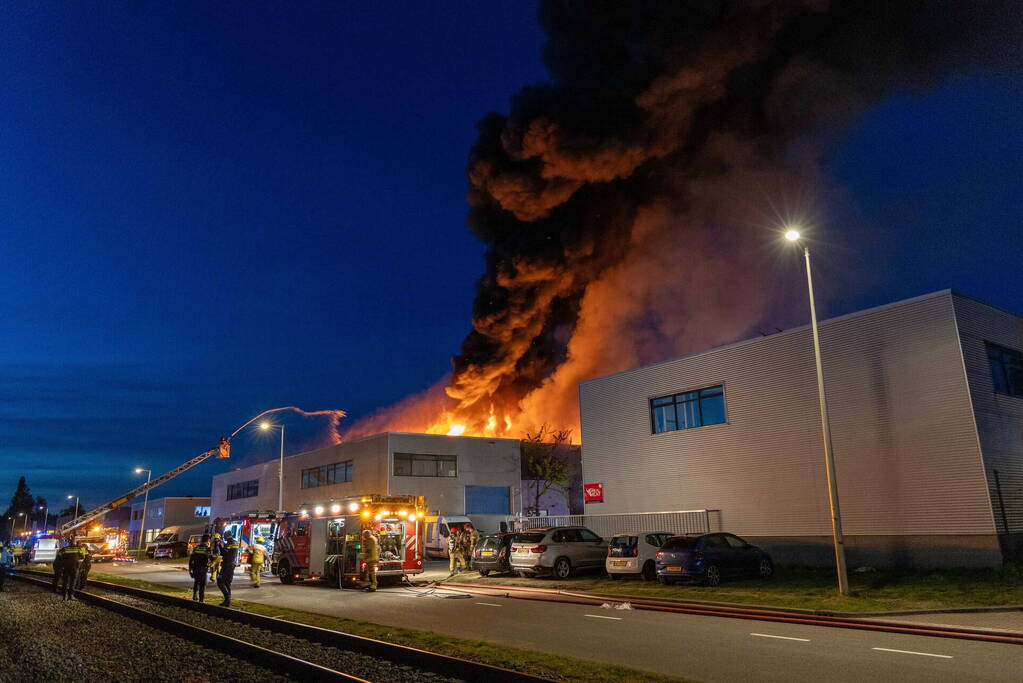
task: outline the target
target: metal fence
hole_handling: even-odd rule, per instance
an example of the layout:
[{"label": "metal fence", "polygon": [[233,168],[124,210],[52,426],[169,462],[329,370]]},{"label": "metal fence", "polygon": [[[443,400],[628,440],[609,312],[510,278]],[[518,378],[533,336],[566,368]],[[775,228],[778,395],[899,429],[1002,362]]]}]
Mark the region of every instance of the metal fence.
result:
[{"label": "metal fence", "polygon": [[605,538],[620,534],[632,534],[661,531],[679,535],[706,533],[720,529],[720,511],[708,509],[692,510],[613,514],[557,515],[551,516],[521,517],[514,518],[518,529],[529,529],[553,526],[584,526]]}]

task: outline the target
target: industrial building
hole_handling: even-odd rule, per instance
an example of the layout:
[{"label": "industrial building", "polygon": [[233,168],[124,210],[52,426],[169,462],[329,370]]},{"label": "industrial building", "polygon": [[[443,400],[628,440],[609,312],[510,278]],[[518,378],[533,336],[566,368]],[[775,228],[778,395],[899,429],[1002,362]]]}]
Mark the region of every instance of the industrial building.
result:
[{"label": "industrial building", "polygon": [[191,526],[208,524],[210,520],[210,497],[165,497],[139,501],[131,505],[131,514],[128,529],[128,548],[138,548],[140,535],[143,534],[145,544],[154,539],[162,528],[170,526]]},{"label": "industrial building", "polygon": [[[849,566],[996,566],[1018,550],[1023,531],[1023,318],[949,291],[943,291],[823,321],[819,326],[842,519]],[[715,509],[716,524],[768,549],[780,561],[823,565],[834,560],[811,329],[802,327],[583,382],[580,391],[584,482],[603,485],[603,502],[586,504],[588,514],[694,509]]]},{"label": "industrial building", "polygon": [[[481,514],[500,515],[518,514],[521,510],[520,441],[512,439],[387,432],[283,458],[283,510],[292,512],[302,507],[358,495],[424,495],[430,512],[447,515]],[[278,504],[278,460],[272,460],[215,476],[211,495],[213,518],[224,518],[244,512],[277,510]]]}]

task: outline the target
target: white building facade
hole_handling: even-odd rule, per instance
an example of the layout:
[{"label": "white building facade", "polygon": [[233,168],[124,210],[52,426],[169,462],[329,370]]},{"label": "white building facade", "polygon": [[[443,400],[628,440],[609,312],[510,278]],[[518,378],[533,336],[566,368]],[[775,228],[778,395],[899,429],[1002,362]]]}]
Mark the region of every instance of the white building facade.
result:
[{"label": "white building facade", "polygon": [[[520,442],[516,439],[487,438],[387,432],[317,450],[286,457],[283,470],[284,511],[296,511],[302,507],[360,495],[425,495],[428,508],[434,513],[448,515],[479,514],[510,515],[521,511]],[[245,512],[277,510],[278,498],[278,460],[273,460],[214,476],[211,495],[213,518],[225,518]]]},{"label": "white building facade", "polygon": [[[1023,533],[1023,319],[948,290],[824,321],[819,325],[842,518],[850,566],[995,566],[1017,550]],[[583,382],[580,387],[583,482],[604,484],[604,503],[586,505],[588,514],[712,508],[717,525],[765,547],[781,561],[825,564],[833,560],[818,397],[810,328],[803,327]]]},{"label": "white building facade", "polygon": [[[163,498],[150,498],[147,503],[141,500],[132,504],[128,530],[130,548],[139,548],[140,532],[146,544],[151,542],[162,528],[170,526],[184,526],[207,525],[210,521],[210,497],[165,497]],[[145,519],[143,524],[143,509],[145,513]]]}]

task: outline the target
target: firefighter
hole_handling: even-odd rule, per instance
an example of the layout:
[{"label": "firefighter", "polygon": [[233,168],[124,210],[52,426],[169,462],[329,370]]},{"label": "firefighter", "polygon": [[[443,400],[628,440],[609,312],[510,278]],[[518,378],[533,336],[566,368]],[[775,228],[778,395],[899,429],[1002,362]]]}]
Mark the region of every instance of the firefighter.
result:
[{"label": "firefighter", "polygon": [[264,538],[260,536],[256,536],[254,544],[249,545],[250,563],[250,581],[253,588],[260,588],[260,578],[261,574],[267,554],[267,550],[264,544]]},{"label": "firefighter", "polygon": [[479,539],[479,534],[471,524],[467,524],[463,532],[464,547],[463,554],[463,560],[467,569],[469,568],[475,547]]},{"label": "firefighter", "polygon": [[364,568],[363,580],[369,584],[363,589],[368,592],[375,592],[377,589],[377,574],[379,563],[379,547],[378,540],[369,528],[362,531],[362,548]]},{"label": "firefighter", "polygon": [[188,569],[190,575],[193,580],[193,601],[204,602],[205,592],[205,584],[207,580],[207,574],[210,564],[211,556],[210,543],[210,538],[208,534],[204,534],[201,538],[200,543],[195,546],[189,559]]},{"label": "firefighter", "polygon": [[220,606],[230,607],[231,595],[231,588],[234,575],[234,570],[237,564],[239,548],[238,542],[233,538],[233,534],[226,532],[223,537],[223,544],[221,555],[222,561],[219,570],[219,574],[217,580],[217,584],[223,595],[224,599]]},{"label": "firefighter", "polygon": [[88,579],[88,575],[91,569],[92,563],[92,556],[85,542],[81,540],[78,544],[81,556],[81,563],[78,574],[76,588],[80,590],[84,587]]},{"label": "firefighter", "polygon": [[14,543],[12,552],[14,564],[18,565],[22,564],[23,546],[19,543]]},{"label": "firefighter", "polygon": [[462,533],[456,529],[452,529],[449,538],[449,571],[453,574],[458,570],[465,568],[465,559],[463,553],[463,544]]},{"label": "firefighter", "polygon": [[58,591],[65,601],[74,599],[74,594],[83,557],[87,552],[73,541],[58,552],[58,558],[60,562],[59,584]]},{"label": "firefighter", "polygon": [[213,536],[210,550],[211,554],[211,560],[209,578],[210,582],[215,582],[219,575],[222,562],[222,553],[224,544],[219,533],[214,533]]}]

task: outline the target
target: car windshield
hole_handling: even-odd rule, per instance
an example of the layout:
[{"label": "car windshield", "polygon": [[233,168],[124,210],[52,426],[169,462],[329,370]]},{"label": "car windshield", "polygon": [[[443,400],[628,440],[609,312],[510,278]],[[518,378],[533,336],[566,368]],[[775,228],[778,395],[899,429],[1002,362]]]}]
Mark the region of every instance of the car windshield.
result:
[{"label": "car windshield", "polygon": [[698,539],[685,537],[675,537],[670,539],[662,546],[662,550],[689,550],[695,548],[696,540]]},{"label": "car windshield", "polygon": [[611,539],[610,544],[611,548],[628,548],[637,545],[637,536],[616,536]]},{"label": "car windshield", "polygon": [[480,542],[480,547],[489,549],[498,548],[500,545],[500,538],[495,536],[491,536],[482,538]]},{"label": "car windshield", "polygon": [[523,543],[540,543],[543,539],[545,535],[544,533],[522,533],[516,535],[513,540],[514,542]]}]

